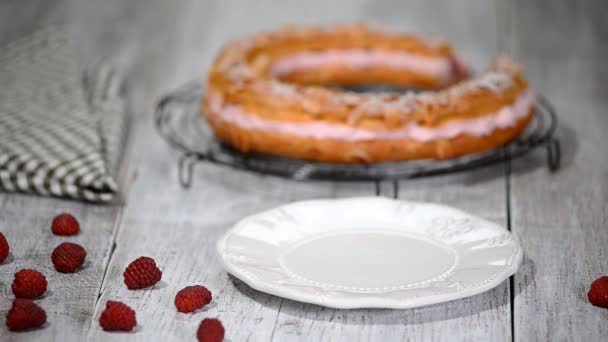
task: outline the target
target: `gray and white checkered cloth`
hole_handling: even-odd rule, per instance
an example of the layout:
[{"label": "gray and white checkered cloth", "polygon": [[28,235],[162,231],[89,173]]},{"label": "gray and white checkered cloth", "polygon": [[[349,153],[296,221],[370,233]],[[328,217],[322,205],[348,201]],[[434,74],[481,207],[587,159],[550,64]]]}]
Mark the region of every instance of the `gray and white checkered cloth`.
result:
[{"label": "gray and white checkered cloth", "polygon": [[115,176],[117,165],[121,156],[128,120],[120,77],[110,65],[101,64],[88,74],[84,72],[76,53],[65,32],[58,28],[47,28],[0,48],[0,190],[27,192],[92,201],[111,201],[118,191]]}]

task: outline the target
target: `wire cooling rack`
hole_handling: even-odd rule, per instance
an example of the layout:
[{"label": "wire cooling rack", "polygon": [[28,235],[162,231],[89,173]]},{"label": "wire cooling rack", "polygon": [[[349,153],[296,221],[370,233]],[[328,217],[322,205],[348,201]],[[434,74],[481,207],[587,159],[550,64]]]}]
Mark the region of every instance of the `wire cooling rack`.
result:
[{"label": "wire cooling rack", "polygon": [[201,100],[204,90],[201,82],[191,82],[165,96],[159,101],[156,113],[156,125],[159,133],[170,145],[181,153],[178,164],[179,170],[179,180],[182,186],[187,187],[191,186],[194,165],[199,162],[210,162],[235,168],[300,180],[312,179],[342,181],[387,180],[406,179],[451,173],[483,167],[520,157],[537,148],[546,149],[548,168],[552,171],[559,169],[560,159],[560,144],[554,135],[557,125],[557,117],[551,104],[542,96],[538,96],[535,117],[523,135],[502,147],[489,151],[446,160],[422,160],[380,163],[367,165],[322,163],[278,157],[255,153],[244,155],[216,139],[211,129],[200,115]]}]

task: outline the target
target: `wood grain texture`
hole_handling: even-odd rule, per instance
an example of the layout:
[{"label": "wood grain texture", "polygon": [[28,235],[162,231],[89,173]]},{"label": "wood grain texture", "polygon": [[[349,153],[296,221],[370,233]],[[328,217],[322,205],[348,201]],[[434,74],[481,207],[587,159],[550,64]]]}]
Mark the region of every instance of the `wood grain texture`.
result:
[{"label": "wood grain texture", "polygon": [[[11,245],[11,253],[8,260],[0,265],[0,341],[81,341],[85,339],[113,245],[113,238],[122,209],[117,206],[105,206],[86,204],[65,200],[38,197],[33,195],[13,194],[0,194],[0,231],[4,233]],[[14,273],[23,268],[30,268],[38,270],[46,276],[49,285],[46,294],[36,302],[46,310],[48,319],[43,329],[34,331],[19,333],[10,333],[5,326],[5,318],[14,297],[11,289]],[[67,23],[70,4],[65,1],[50,1],[26,0],[0,2],[0,44],[16,39],[44,25]],[[66,241],[80,243],[87,251],[87,257],[83,268],[74,274],[63,274],[55,271],[51,261],[52,250],[59,244]],[[81,233],[74,237],[60,237],[52,234],[50,227],[53,217],[62,212],[71,212],[81,223]]]},{"label": "wood grain texture", "polygon": [[[92,322],[93,315],[116,236],[116,224],[122,211],[120,206],[97,206],[55,199],[48,199],[16,194],[1,195],[0,216],[0,228],[8,237],[16,257],[14,261],[0,265],[0,284],[2,289],[0,341],[7,341],[81,341],[85,340]],[[140,75],[132,90],[131,99],[138,121],[150,121],[155,99],[152,90],[161,83],[156,77],[164,76],[154,71],[159,68],[164,70],[158,59],[167,57],[157,51],[165,51],[161,44],[141,44],[143,36],[148,37],[145,43],[162,37],[163,27],[171,27],[175,22],[170,15],[180,8],[168,2],[164,9],[161,1],[131,1],[127,3],[114,0],[104,2],[50,1],[40,8],[40,1],[27,0],[22,2],[3,3],[0,7],[2,18],[2,38],[6,40],[14,39],[30,32],[39,26],[50,24],[66,24],[70,33],[74,37],[86,64],[93,64],[103,58],[110,57],[129,73],[135,73]],[[14,272],[22,267],[30,267],[41,270],[49,280],[49,293],[39,302],[47,312],[48,322],[43,329],[19,334],[10,333],[4,326],[4,318],[12,299],[10,286]],[[56,245],[65,240],[81,243],[89,253],[85,269],[73,275],[63,275],[54,271],[50,259],[50,253]],[[63,239],[50,235],[49,224],[53,216],[62,211],[72,212],[81,222],[84,231],[77,238]],[[142,72],[138,59],[145,59],[148,70]],[[127,191],[129,178],[121,182]],[[138,12],[137,19],[133,19],[134,10]],[[151,26],[161,31],[152,33]],[[176,30],[167,29],[169,35]],[[102,340],[112,337],[106,334]],[[150,139],[158,138],[150,134]]]},{"label": "wood grain texture", "polygon": [[[511,341],[511,312],[509,282],[505,281],[494,289],[466,299],[433,306],[406,313],[406,321],[411,323],[403,326],[404,336],[415,336],[414,340],[439,340],[443,341],[464,340],[495,341]],[[502,168],[496,167],[464,174],[404,182],[399,183],[399,198],[411,200],[437,202],[449,205],[462,209],[506,227],[506,197],[504,175]],[[421,315],[427,319],[420,319]]]},{"label": "wood grain texture", "polygon": [[534,87],[549,98],[556,107],[560,118],[559,138],[562,144],[563,162],[560,171],[552,175],[544,168],[531,169],[527,166],[536,159],[543,163],[545,157],[542,153],[514,163],[511,178],[511,229],[519,235],[526,255],[522,269],[515,275],[514,336],[517,341],[541,340],[562,341],[605,341],[608,335],[608,310],[590,306],[586,296],[590,283],[600,276],[608,274],[606,259],[608,252],[608,159],[606,137],[608,126],[607,106],[608,70],[608,47],[607,5],[605,1],[562,2],[548,1],[518,1],[508,10],[504,25],[511,34],[504,48],[523,63]]},{"label": "wood grain texture", "polygon": [[[206,317],[221,317],[227,331],[227,338],[233,341],[252,340],[270,340],[283,299],[255,291],[222,270],[215,255],[215,242],[224,231],[244,216],[288,202],[308,198],[363,195],[374,195],[374,183],[337,184],[325,182],[295,182],[274,177],[267,177],[216,166],[202,164],[196,167],[193,188],[183,190],[177,182],[176,155],[157,135],[149,116],[145,119],[139,119],[134,132],[129,175],[130,183],[122,224],[116,241],[117,247],[108,268],[108,273],[92,322],[88,340],[103,340],[109,335],[100,329],[97,320],[107,300],[122,298],[137,311],[140,323],[136,333],[112,335],[116,340],[192,340],[199,322]],[[235,3],[211,3],[187,2],[177,12],[182,20],[174,27],[166,27],[169,37],[182,37],[176,40],[160,40],[151,33],[138,36],[145,43],[154,39],[156,44],[164,45],[166,49],[160,58],[154,51],[151,56],[143,55],[132,75],[132,83],[139,87],[137,101],[143,108],[153,103],[163,91],[192,79],[200,78],[222,44],[231,37],[230,30],[219,29],[242,11],[235,11]],[[128,291],[123,282],[122,273],[127,264],[140,255],[148,255],[156,259],[164,273],[162,282],[150,291]],[[209,307],[190,315],[177,313],[173,305],[174,294],[186,285],[204,284],[214,292],[214,301]],[[256,16],[257,20],[239,22],[240,34],[261,29],[262,24],[267,24],[268,17]],[[150,71],[154,69],[162,83],[145,82],[151,78]],[[255,11],[258,7],[251,4],[243,12]]]},{"label": "wood grain texture", "polygon": [[[121,209],[117,207],[88,205],[75,202],[44,198],[27,195],[4,194],[0,196],[0,229],[6,236],[11,248],[9,259],[0,265],[0,341],[48,341],[52,339],[60,341],[82,341],[85,337],[102,282],[103,277],[112,247],[112,238]],[[5,314],[9,310],[14,296],[11,290],[11,286],[15,273],[22,268],[30,268],[38,270],[46,276],[48,283],[48,289],[45,295],[36,302],[46,310],[48,319],[44,329],[16,334],[8,331],[5,326]],[[87,257],[82,269],[72,274],[59,273],[54,268],[51,261],[51,253],[58,244],[66,241],[81,244],[87,251]],[[81,233],[74,237],[62,237],[53,235],[50,228],[53,217],[62,212],[71,212],[81,223]]]},{"label": "wood grain texture", "polygon": [[[552,1],[416,0],[266,1],[262,4],[248,1],[142,0],[121,1],[27,0],[0,5],[0,39],[13,38],[33,24],[68,21],[87,61],[112,56],[127,72],[132,109],[136,116],[124,176],[125,207],[104,207],[24,195],[0,194],[0,227],[14,247],[10,260],[0,266],[0,326],[10,304],[12,275],[21,267],[38,268],[49,277],[50,291],[40,302],[50,316],[44,329],[15,335],[0,327],[0,340],[81,341],[130,340],[191,340],[202,317],[221,317],[230,341],[344,341],[571,340],[601,341],[607,334],[608,312],[586,304],[587,284],[607,271],[606,258],[608,210],[608,164],[601,137],[607,126],[605,89],[608,85],[606,11],[602,0],[577,3]],[[564,148],[564,168],[556,175],[547,174],[542,153],[513,164],[509,182],[502,166],[464,174],[399,182],[362,183],[296,182],[237,171],[211,165],[197,166],[193,189],[183,190],[177,182],[176,154],[159,139],[152,125],[152,112],[159,95],[187,81],[202,78],[218,50],[229,39],[286,24],[336,23],[355,20],[373,21],[406,30],[427,33],[450,40],[481,71],[498,50],[511,53],[525,65],[534,85],[557,105],[562,123],[560,133]],[[507,281],[488,293],[457,301],[411,310],[335,310],[286,300],[254,290],[221,270],[213,247],[218,237],[241,217],[291,201],[312,198],[382,194],[391,197],[450,204],[506,226],[508,222],[506,197],[511,187],[511,227],[520,236],[526,255],[523,268],[514,278],[515,290],[511,295]],[[82,221],[83,234],[66,240],[81,242],[89,252],[87,266],[74,278],[53,271],[49,252],[64,239],[50,235],[49,220],[59,211],[71,211]],[[163,271],[163,281],[150,290],[128,291],[121,278],[126,265],[141,254],[154,257]],[[120,299],[137,310],[139,324],[135,333],[108,333],[101,331],[97,320],[107,300]],[[175,312],[173,297],[182,286],[203,283],[213,291],[215,299],[210,306],[189,316]]]},{"label": "wood grain texture", "polygon": [[[467,340],[494,341],[511,341],[511,313],[509,283],[505,281],[495,289],[467,299],[397,313],[389,312],[383,313],[388,317],[399,317],[396,321],[402,323],[380,333],[375,324],[371,330],[382,340],[421,340],[444,341]],[[385,13],[393,13],[394,19],[383,20],[395,25],[415,28],[419,30],[432,32],[449,40],[473,66],[476,71],[484,70],[496,55],[500,33],[496,24],[498,14],[496,1],[471,1],[461,2],[421,1],[410,4],[413,11],[409,14],[404,10],[395,13],[389,10],[398,4],[386,5]],[[495,222],[503,226],[507,227],[506,198],[504,167],[498,166],[482,170],[454,175],[398,182],[397,195],[401,199],[436,202],[454,206]],[[383,315],[372,311],[368,316],[376,320]]]},{"label": "wood grain texture", "polygon": [[[151,127],[143,125],[136,135],[137,143],[145,144],[151,153],[134,165],[134,175],[120,232],[117,238],[117,247],[110,264],[108,274],[91,328],[90,340],[103,340],[108,334],[99,329],[97,318],[107,300],[122,298],[137,311],[141,327],[136,334],[119,335],[126,340],[188,340],[192,338],[198,323],[205,317],[220,317],[227,329],[227,335],[232,341],[270,339],[282,299],[261,293],[228,276],[219,265],[215,252],[215,243],[222,233],[244,216],[288,202],[308,198],[361,195],[372,195],[373,183],[363,183],[340,185],[329,183],[302,183],[247,173],[210,165],[200,165],[195,171],[195,181],[191,189],[184,190],[177,184],[176,163],[170,150],[158,139],[150,140],[150,135],[155,134]],[[127,264],[141,254],[154,257],[163,270],[163,282],[151,291],[128,291],[123,283],[122,274]],[[176,292],[183,287],[191,284],[203,284],[213,291],[215,298],[211,307],[193,315],[178,314],[175,310],[172,302]]]}]

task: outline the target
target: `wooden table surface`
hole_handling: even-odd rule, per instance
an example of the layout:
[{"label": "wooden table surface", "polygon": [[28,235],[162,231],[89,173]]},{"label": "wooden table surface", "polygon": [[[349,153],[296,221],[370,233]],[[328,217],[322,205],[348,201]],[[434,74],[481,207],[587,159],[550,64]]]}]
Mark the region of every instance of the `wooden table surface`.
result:
[{"label": "wooden table surface", "polygon": [[[15,38],[35,25],[67,21],[87,62],[110,55],[126,72],[134,120],[121,177],[124,201],[113,205],[97,205],[18,194],[0,194],[0,227],[16,252],[0,268],[0,341],[193,340],[198,323],[205,317],[220,317],[229,341],[399,341],[412,340],[455,341],[606,341],[608,336],[608,310],[591,306],[585,297],[590,282],[608,271],[608,142],[608,7],[604,1],[502,0],[385,0],[231,1],[227,0],[71,1],[25,0],[3,2],[0,6],[0,40]],[[379,22],[407,31],[423,32],[449,39],[480,70],[497,54],[506,52],[524,65],[534,88],[546,95],[558,109],[563,157],[561,169],[555,175],[546,170],[543,151],[512,163],[461,174],[409,181],[373,183],[298,182],[207,165],[196,167],[194,187],[187,191],[177,183],[176,154],[155,133],[152,117],[157,97],[187,81],[203,77],[216,53],[228,39],[285,24],[349,22],[355,20]],[[336,310],[283,299],[259,292],[223,272],[214,253],[214,241],[241,217],[298,199],[374,195],[451,204],[503,225],[519,236],[526,255],[520,272],[491,291],[466,299],[410,310]],[[49,291],[40,302],[48,313],[48,324],[41,330],[12,334],[2,324],[13,297],[9,286],[15,271],[24,267],[40,269],[49,279]],[[86,267],[75,275],[55,273],[48,255],[62,239],[50,234],[50,218],[63,210],[74,214],[81,222],[82,234],[69,240],[83,244],[89,252]],[[121,276],[126,265],[141,254],[153,257],[164,271],[162,282],[149,291],[127,291]],[[135,333],[110,334],[101,330],[97,320],[107,300],[120,299],[136,309],[139,324]],[[203,283],[214,292],[213,305],[192,315],[175,313],[173,295],[184,285]]]}]

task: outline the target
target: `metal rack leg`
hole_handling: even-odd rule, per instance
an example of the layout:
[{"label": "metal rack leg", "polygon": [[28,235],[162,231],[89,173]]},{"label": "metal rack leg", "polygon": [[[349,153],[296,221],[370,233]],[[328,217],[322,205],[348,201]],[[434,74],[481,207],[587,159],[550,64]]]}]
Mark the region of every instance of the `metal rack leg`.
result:
[{"label": "metal rack leg", "polygon": [[193,172],[194,167],[196,163],[197,159],[196,157],[191,155],[185,154],[180,157],[178,165],[178,175],[179,181],[182,187],[186,189],[190,188],[192,184]]},{"label": "metal rack leg", "polygon": [[547,141],[546,147],[547,153],[547,161],[549,169],[552,173],[559,169],[561,160],[561,150],[559,140],[555,139],[556,138],[552,138]]}]

